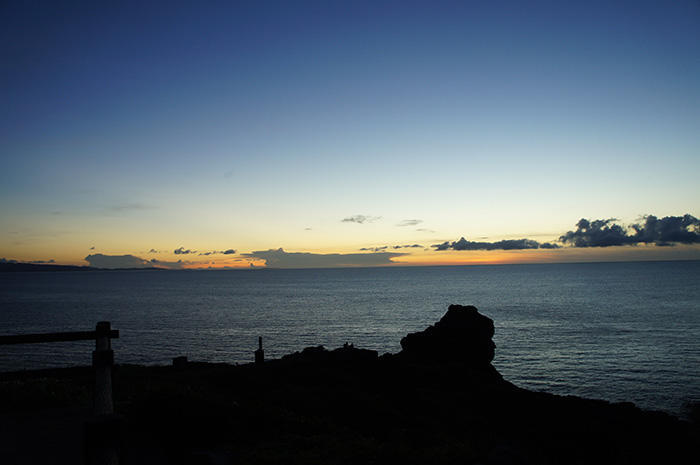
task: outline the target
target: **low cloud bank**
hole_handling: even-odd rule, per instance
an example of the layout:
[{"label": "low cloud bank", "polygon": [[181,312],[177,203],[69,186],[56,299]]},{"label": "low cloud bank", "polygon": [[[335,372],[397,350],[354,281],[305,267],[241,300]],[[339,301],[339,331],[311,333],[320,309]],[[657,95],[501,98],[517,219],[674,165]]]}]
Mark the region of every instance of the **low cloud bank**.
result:
[{"label": "low cloud bank", "polygon": [[660,219],[652,215],[645,216],[644,223],[631,224],[627,227],[616,223],[616,218],[590,221],[582,218],[578,223],[576,231],[569,231],[558,239],[563,243],[576,247],[604,247],[625,245],[648,244],[654,244],[658,246],[672,246],[678,243],[687,244],[695,244],[700,243],[700,220],[691,215],[687,214],[683,216],[669,216]]},{"label": "low cloud bank", "polygon": [[476,251],[477,250],[517,250],[542,249],[553,249],[560,248],[559,245],[551,243],[540,243],[534,240],[528,239],[504,240],[493,242],[485,242],[469,241],[462,237],[457,241],[450,242],[446,241],[445,243],[430,245],[438,251],[453,250],[461,251],[466,250]]},{"label": "low cloud bank", "polygon": [[168,262],[155,259],[147,260],[141,258],[133,255],[116,255],[92,254],[85,257],[85,259],[91,267],[107,269],[119,269],[126,268],[130,269],[149,268],[182,269],[186,263],[180,260],[176,262]]},{"label": "low cloud bank", "polygon": [[282,248],[263,251],[256,251],[246,254],[241,254],[245,257],[265,260],[267,267],[274,268],[313,268],[336,267],[365,266],[388,265],[393,263],[391,259],[397,257],[407,255],[403,253],[388,252],[366,253],[340,254],[320,254],[304,252],[285,252]]},{"label": "low cloud bank", "polygon": [[153,266],[150,262],[141,258],[131,255],[114,255],[92,254],[85,257],[85,259],[91,267],[111,269],[118,268],[144,268]]}]

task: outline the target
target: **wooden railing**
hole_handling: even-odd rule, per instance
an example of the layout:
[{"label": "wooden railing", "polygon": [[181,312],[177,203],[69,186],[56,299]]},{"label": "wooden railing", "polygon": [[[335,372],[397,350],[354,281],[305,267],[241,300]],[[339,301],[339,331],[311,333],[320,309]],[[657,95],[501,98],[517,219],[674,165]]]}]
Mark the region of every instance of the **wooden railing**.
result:
[{"label": "wooden railing", "polygon": [[103,465],[119,463],[121,437],[119,433],[121,420],[113,415],[112,376],[112,367],[114,363],[114,355],[111,345],[111,339],[119,338],[119,331],[111,329],[111,322],[98,322],[95,331],[88,331],[53,333],[13,335],[0,336],[0,345],[30,344],[90,340],[95,340],[95,349],[92,353],[92,361],[95,372],[95,384],[93,410],[96,418],[86,425],[85,451],[87,464]]}]

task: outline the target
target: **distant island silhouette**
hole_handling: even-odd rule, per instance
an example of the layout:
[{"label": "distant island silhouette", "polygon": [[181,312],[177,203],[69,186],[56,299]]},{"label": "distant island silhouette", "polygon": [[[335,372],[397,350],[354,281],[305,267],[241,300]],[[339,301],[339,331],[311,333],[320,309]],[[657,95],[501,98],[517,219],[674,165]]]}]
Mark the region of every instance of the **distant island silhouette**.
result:
[{"label": "distant island silhouette", "polygon": [[[450,305],[445,315],[432,326],[401,338],[401,352],[380,355],[375,351],[355,347],[350,343],[331,351],[322,346],[311,347],[266,362],[261,339],[255,353],[255,362],[242,365],[188,362],[185,356],[174,358],[172,366],[121,365],[114,368],[115,409],[121,419],[120,440],[123,463],[175,464],[256,464],[289,463],[302,464],[425,463],[508,464],[627,464],[696,463],[700,432],[696,409],[688,422],[662,412],[640,410],[630,402],[617,403],[524,390],[505,380],[491,364],[495,353],[493,321],[472,306]],[[0,426],[4,432],[0,451],[13,463],[47,463],[47,458],[69,457],[81,451],[80,406],[89,402],[93,372],[87,367],[0,374]],[[56,449],[35,447],[36,437],[51,436]]]},{"label": "distant island silhouette", "polygon": [[61,265],[53,264],[41,264],[17,262],[4,262],[0,264],[0,272],[53,272],[76,271],[136,271],[153,270],[164,271],[164,269],[155,267],[135,268],[100,268],[88,266]]}]

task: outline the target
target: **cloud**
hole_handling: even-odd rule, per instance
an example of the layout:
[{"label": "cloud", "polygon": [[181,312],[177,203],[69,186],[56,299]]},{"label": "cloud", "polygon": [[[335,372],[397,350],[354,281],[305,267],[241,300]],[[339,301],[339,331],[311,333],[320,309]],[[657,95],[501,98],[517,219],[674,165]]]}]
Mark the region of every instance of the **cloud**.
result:
[{"label": "cloud", "polygon": [[417,219],[409,219],[399,222],[396,226],[402,227],[407,226],[414,226],[419,224],[423,222],[423,220]]},{"label": "cloud", "polygon": [[246,257],[265,260],[267,267],[274,268],[315,268],[338,267],[363,266],[389,265],[395,263],[390,259],[407,254],[402,253],[388,252],[368,253],[334,254],[300,253],[296,252],[292,253],[286,252],[281,248],[262,251],[256,251],[242,255]]},{"label": "cloud", "polygon": [[193,254],[197,252],[194,250],[184,249],[184,247],[179,247],[179,248],[174,250],[173,253],[177,255]]},{"label": "cloud", "polygon": [[358,249],[361,251],[365,251],[380,252],[385,250],[389,248],[393,249],[410,248],[421,248],[424,246],[417,244],[408,244],[406,245],[401,245],[387,246],[389,245],[374,247],[369,247]]},{"label": "cloud", "polygon": [[28,263],[35,264],[51,264],[55,263],[55,260],[53,259],[49,259],[51,260],[37,260],[28,262]]},{"label": "cloud", "polygon": [[144,268],[153,266],[146,260],[132,255],[114,255],[92,254],[85,257],[85,259],[91,267],[111,269],[118,268]]},{"label": "cloud", "polygon": [[430,245],[438,251],[450,250],[450,249],[459,251],[468,250],[522,250],[543,248],[548,249],[560,248],[557,244],[547,243],[542,243],[529,239],[504,240],[493,242],[481,242],[469,241],[462,237],[457,241],[453,242],[446,241],[445,243]]},{"label": "cloud", "polygon": [[342,219],[341,222],[349,222],[361,224],[367,223],[371,223],[381,219],[381,216],[375,216],[357,215],[353,215],[353,216]]},{"label": "cloud", "polygon": [[421,232],[435,233],[436,231],[426,228],[417,228],[416,231]]},{"label": "cloud", "polygon": [[652,244],[659,246],[672,246],[678,243],[687,244],[695,244],[700,243],[700,220],[691,215],[687,214],[683,216],[668,216],[660,219],[652,215],[644,216],[644,223],[635,223],[627,227],[616,223],[616,218],[590,221],[582,218],[576,225],[577,229],[566,233],[559,238],[562,243],[577,247],[604,247],[625,245]]},{"label": "cloud", "polygon": [[126,203],[117,204],[108,206],[107,209],[113,211],[118,212],[131,211],[148,210],[155,209],[156,207],[137,202],[128,202]]},{"label": "cloud", "polygon": [[150,253],[161,253],[157,250],[152,248],[147,252]]},{"label": "cloud", "polygon": [[358,250],[363,251],[380,252],[386,250],[388,247],[389,246],[379,246],[381,247],[377,247],[361,248]]},{"label": "cloud", "polygon": [[168,269],[175,270],[179,269],[183,269],[183,265],[184,265],[190,262],[183,262],[181,259],[176,262],[171,262],[163,261],[155,259],[151,259],[149,263],[151,267],[155,267]]},{"label": "cloud", "polygon": [[184,265],[190,263],[181,261],[173,262],[168,262],[155,259],[148,260],[132,255],[115,255],[93,254],[84,258],[89,264],[89,266],[98,268],[109,269],[136,268],[149,268],[182,269]]},{"label": "cloud", "polygon": [[88,249],[91,250],[95,250],[95,246],[92,246]]},{"label": "cloud", "polygon": [[17,260],[12,259],[0,258],[0,263],[18,263]]},{"label": "cloud", "polygon": [[[200,256],[207,256],[217,254],[229,255],[237,253],[235,249],[226,249],[228,250],[220,251],[215,251],[217,250],[204,252],[199,253]],[[195,252],[190,252],[193,253]]]}]

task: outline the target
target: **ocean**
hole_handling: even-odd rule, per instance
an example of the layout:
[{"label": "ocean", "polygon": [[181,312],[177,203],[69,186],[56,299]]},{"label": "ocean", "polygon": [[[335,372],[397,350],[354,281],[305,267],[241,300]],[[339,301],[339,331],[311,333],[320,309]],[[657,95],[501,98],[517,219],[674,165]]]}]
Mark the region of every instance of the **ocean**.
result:
[{"label": "ocean", "polygon": [[[0,334],[91,330],[97,321],[108,320],[121,334],[113,343],[117,363],[166,364],[180,354],[197,361],[251,363],[259,335],[263,337],[266,358],[276,358],[314,344],[335,348],[347,342],[383,353],[400,351],[400,338],[436,322],[452,303],[475,306],[495,322],[496,357],[493,364],[506,379],[523,388],[616,401],[631,401],[641,407],[682,414],[685,402],[700,400],[700,261],[656,262],[329,269],[212,271],[116,271],[0,273]],[[90,364],[92,342],[0,346],[0,371]]]}]

